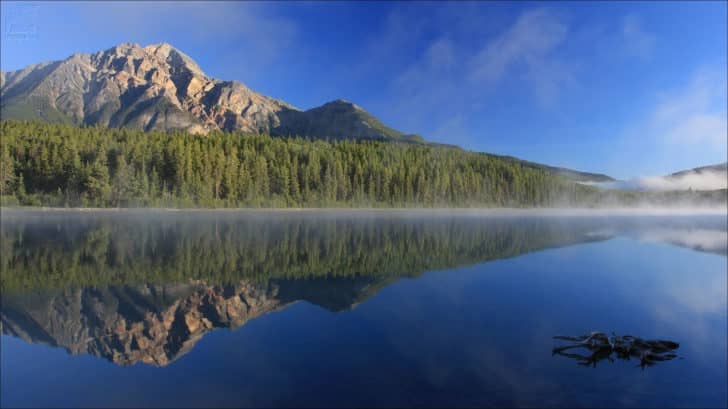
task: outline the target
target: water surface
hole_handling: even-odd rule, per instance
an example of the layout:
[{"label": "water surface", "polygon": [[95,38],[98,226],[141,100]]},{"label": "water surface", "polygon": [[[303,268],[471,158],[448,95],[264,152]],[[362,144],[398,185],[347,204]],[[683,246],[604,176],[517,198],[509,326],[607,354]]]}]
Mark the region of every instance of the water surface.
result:
[{"label": "water surface", "polygon": [[[2,333],[0,405],[9,406],[493,406],[726,407],[726,275],[727,233],[725,216],[699,215],[615,216],[413,212],[2,212]],[[570,356],[554,354],[555,336],[589,334],[591,330],[680,343],[676,358],[647,365],[639,359],[592,359],[583,347]]]}]

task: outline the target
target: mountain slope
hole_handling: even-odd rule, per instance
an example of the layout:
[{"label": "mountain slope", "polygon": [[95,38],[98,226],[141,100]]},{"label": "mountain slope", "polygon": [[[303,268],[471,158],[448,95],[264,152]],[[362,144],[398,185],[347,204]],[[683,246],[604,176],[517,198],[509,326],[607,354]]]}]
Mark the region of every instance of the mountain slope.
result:
[{"label": "mountain slope", "polygon": [[286,103],[258,94],[237,82],[222,81],[208,77],[192,59],[168,44],[163,43],[144,47],[134,44],[124,44],[93,54],[76,54],[62,61],[34,65],[21,70],[6,73],[1,86],[3,118],[36,119],[57,122],[114,127],[124,126],[162,130],[181,129],[202,134],[213,129],[232,129],[250,132],[263,132],[278,124],[275,113],[292,107]]},{"label": "mountain slope", "polygon": [[23,69],[2,74],[0,90],[2,115],[3,119],[23,119],[82,125],[100,125],[108,127],[133,127],[148,130],[184,130],[195,133],[206,133],[212,130],[235,131],[343,139],[389,139],[420,140],[416,137],[405,135],[386,126],[358,106],[341,101],[335,101],[307,111],[301,111],[284,102],[255,92],[236,81],[224,81],[207,76],[190,57],[166,43],[143,47],[129,43],[91,54],[75,54],[65,60],[33,65]]},{"label": "mountain slope", "polygon": [[710,173],[724,173],[728,174],[728,162],[724,162],[719,164],[704,166],[686,170],[675,172],[666,177],[677,177],[689,175],[702,175]]},{"label": "mountain slope", "polygon": [[605,188],[638,191],[714,191],[725,190],[728,186],[728,162],[720,164],[698,167],[692,169],[684,170],[661,176],[646,176],[638,177],[627,180],[598,181],[596,185]]},{"label": "mountain slope", "polygon": [[417,135],[406,135],[385,125],[380,121],[357,105],[340,99],[325,104],[319,107],[304,111],[287,110],[280,113],[281,125],[272,130],[274,135],[310,135],[335,139],[398,139],[413,142],[423,142],[422,138]]}]

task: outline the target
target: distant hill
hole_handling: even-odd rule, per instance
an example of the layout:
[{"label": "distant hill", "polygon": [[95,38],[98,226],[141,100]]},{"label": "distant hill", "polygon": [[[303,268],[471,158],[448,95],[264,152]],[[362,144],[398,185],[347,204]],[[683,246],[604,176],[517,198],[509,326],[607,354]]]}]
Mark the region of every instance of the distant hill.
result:
[{"label": "distant hill", "polygon": [[713,165],[698,167],[691,169],[676,172],[663,176],[645,176],[633,178],[628,180],[611,181],[600,181],[596,183],[588,183],[605,188],[612,188],[625,190],[644,191],[718,191],[728,189],[728,163],[722,163]]},{"label": "distant hill", "polygon": [[721,173],[728,174],[728,162],[712,165],[699,167],[687,170],[679,171],[668,175],[668,177],[677,177],[689,175],[693,174],[697,175],[701,175],[709,173]]},{"label": "distant hill", "polygon": [[724,163],[699,167],[687,170],[679,171],[663,177],[651,178],[646,178],[647,182],[647,186],[653,190],[699,190],[703,191],[725,189],[728,187],[728,162]]},{"label": "distant hill", "polygon": [[306,111],[286,110],[279,113],[281,120],[280,125],[272,130],[274,135],[300,135],[324,137],[332,139],[393,139],[414,142],[424,142],[420,135],[404,134],[387,126],[356,104],[339,99]]}]

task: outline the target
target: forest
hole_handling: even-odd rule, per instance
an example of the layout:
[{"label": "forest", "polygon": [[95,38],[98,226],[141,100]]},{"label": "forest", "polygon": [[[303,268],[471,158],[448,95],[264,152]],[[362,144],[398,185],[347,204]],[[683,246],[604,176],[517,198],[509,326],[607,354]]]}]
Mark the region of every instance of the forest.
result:
[{"label": "forest", "polygon": [[23,121],[2,121],[0,147],[0,195],[4,206],[220,208],[387,207],[536,207],[620,205],[651,204],[672,204],[686,200],[693,204],[725,202],[726,192],[671,192],[655,194],[605,190],[577,183],[564,177],[511,158],[463,150],[456,147],[380,141],[338,141],[219,132],[202,135],[180,132],[161,132],[127,128],[84,127]]},{"label": "forest", "polygon": [[3,121],[2,127],[0,188],[5,205],[12,204],[70,207],[332,207],[486,207],[497,206],[530,207],[580,203],[597,189],[579,185],[560,177],[491,155],[429,145],[370,141],[328,141],[215,132],[203,136],[179,132],[146,132],[134,129],[80,128],[66,125],[11,121]]}]

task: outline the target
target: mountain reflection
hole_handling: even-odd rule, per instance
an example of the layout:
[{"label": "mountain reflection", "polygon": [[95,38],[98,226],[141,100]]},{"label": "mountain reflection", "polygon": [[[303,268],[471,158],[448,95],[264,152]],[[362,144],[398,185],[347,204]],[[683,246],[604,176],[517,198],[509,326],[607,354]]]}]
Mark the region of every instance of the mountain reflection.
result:
[{"label": "mountain reflection", "polygon": [[[533,251],[609,239],[616,235],[650,231],[647,227],[678,231],[688,227],[667,219],[655,219],[646,227],[630,221],[586,218],[440,216],[436,217],[397,216],[386,214],[324,214],[208,213],[160,214],[107,212],[87,214],[19,214],[2,220],[2,332],[29,341],[62,347],[74,354],[88,353],[124,366],[140,362],[163,367],[190,350],[203,335],[216,328],[236,328],[253,319],[301,300],[335,311],[350,309],[397,279],[416,277],[426,271],[450,268],[525,254]],[[726,227],[711,220],[698,227],[715,233],[702,236],[724,238]]]}]

